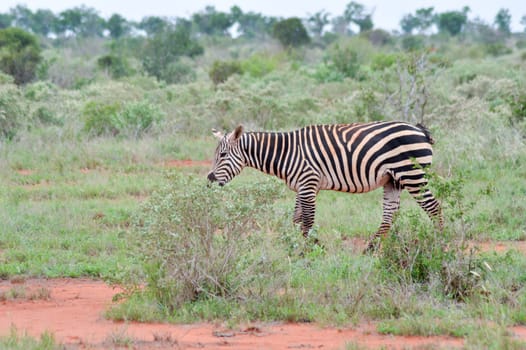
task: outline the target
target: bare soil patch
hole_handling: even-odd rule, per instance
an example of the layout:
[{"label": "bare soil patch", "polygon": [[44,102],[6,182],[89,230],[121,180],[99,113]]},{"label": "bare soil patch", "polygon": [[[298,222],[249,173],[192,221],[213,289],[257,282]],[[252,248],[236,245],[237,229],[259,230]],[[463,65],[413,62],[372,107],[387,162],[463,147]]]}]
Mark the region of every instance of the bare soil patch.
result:
[{"label": "bare soil patch", "polygon": [[199,160],[201,161],[193,160],[167,160],[169,161],[165,161],[161,164],[165,167],[171,168],[192,167],[211,167],[211,161],[205,160]]},{"label": "bare soil patch", "polygon": [[0,281],[0,290],[4,292],[14,287],[19,288],[23,285],[26,295],[39,295],[33,291],[44,290],[49,291],[44,298],[25,298],[5,299],[0,302],[0,336],[7,336],[14,325],[18,331],[37,337],[45,331],[53,333],[57,341],[65,345],[67,349],[100,349],[117,347],[126,344],[129,348],[138,349],[176,348],[183,349],[191,348],[266,349],[343,349],[347,343],[360,344],[372,349],[379,348],[397,349],[427,346],[450,348],[462,347],[462,339],[447,337],[399,337],[377,334],[374,324],[365,324],[352,328],[341,328],[323,327],[313,324],[255,324],[229,329],[219,324],[201,324],[181,325],[128,322],[130,323],[115,322],[105,319],[103,315],[104,311],[112,302],[113,296],[121,291],[100,281],[84,279],[61,279],[45,280]]}]

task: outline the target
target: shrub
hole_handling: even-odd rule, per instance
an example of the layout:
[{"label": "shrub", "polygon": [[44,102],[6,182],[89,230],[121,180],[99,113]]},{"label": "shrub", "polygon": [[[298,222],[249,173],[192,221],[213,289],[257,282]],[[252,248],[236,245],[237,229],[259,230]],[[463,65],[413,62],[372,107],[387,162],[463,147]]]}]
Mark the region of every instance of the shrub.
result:
[{"label": "shrub", "polygon": [[131,75],[133,73],[129,64],[125,57],[120,56],[116,55],[110,54],[108,55],[102,56],[97,59],[97,64],[99,68],[107,72],[112,77],[116,79],[127,76]]},{"label": "shrub", "polygon": [[275,23],[273,27],[272,36],[278,40],[284,47],[298,47],[310,43],[310,38],[300,18],[292,17]]},{"label": "shrub", "polygon": [[357,78],[360,68],[360,64],[358,58],[358,52],[354,48],[349,45],[343,46],[336,44],[329,51],[328,55],[325,59],[326,63],[330,64],[337,71],[343,74],[344,76],[352,78]]},{"label": "shrub", "polygon": [[[153,195],[142,208],[135,227],[138,251],[144,265],[148,280],[148,290],[154,294],[159,303],[169,310],[175,310],[185,303],[208,298],[230,298],[235,296],[246,281],[252,279],[249,253],[251,245],[250,233],[258,230],[264,221],[272,216],[271,205],[277,197],[279,187],[270,182],[255,184],[234,188],[230,186],[223,188],[214,186],[206,188],[203,179],[186,176],[175,176],[169,185]],[[269,275],[260,277],[269,279]]]},{"label": "shrub", "polygon": [[380,29],[373,29],[375,30],[370,30],[359,34],[362,36],[368,39],[372,44],[376,46],[380,46],[387,45],[393,43],[393,40],[391,35],[387,31]]},{"label": "shrub", "polygon": [[463,183],[462,178],[450,180],[441,178],[428,169],[428,174],[431,178],[434,194],[441,200],[445,218],[449,223],[441,233],[431,227],[423,221],[423,214],[420,209],[398,217],[393,226],[393,231],[385,241],[380,254],[379,264],[388,274],[389,278],[393,277],[404,283],[426,283],[430,285],[438,282],[440,291],[446,296],[463,302],[469,297],[478,293],[483,293],[486,270],[483,260],[467,247],[464,229],[464,220],[467,210],[472,204],[466,204],[462,190]]},{"label": "shrub", "polygon": [[140,101],[131,103],[125,105],[121,112],[117,114],[117,128],[120,133],[136,138],[140,137],[146,133],[157,123],[161,121],[164,116],[164,114],[157,106],[146,101]]},{"label": "shrub", "polygon": [[188,83],[196,80],[196,74],[191,65],[188,64],[179,59],[176,61],[169,64],[164,71],[163,75],[163,79],[166,83],[173,84],[179,84]]},{"label": "shrub", "polygon": [[381,71],[386,69],[390,67],[396,63],[398,59],[398,55],[394,54],[389,54],[379,53],[379,54],[374,55],[371,63],[371,67],[373,70],[377,70]]},{"label": "shrub", "polygon": [[34,79],[37,67],[41,59],[41,49],[35,36],[19,28],[12,27],[0,30],[0,48],[3,48],[0,52],[0,70],[14,77],[15,83],[20,85],[27,83]]},{"label": "shrub", "polygon": [[2,84],[0,87],[0,139],[12,139],[16,134],[27,122],[26,118],[27,116],[27,109],[22,106],[26,105],[23,103],[21,94],[19,89],[10,84]]},{"label": "shrub", "polygon": [[83,109],[84,123],[84,131],[85,131],[94,136],[109,135],[116,135],[120,132],[117,127],[117,115],[121,108],[121,107],[118,103],[108,104],[102,104],[93,101],[86,103]]},{"label": "shrub", "polygon": [[526,121],[526,93],[523,92],[509,99],[509,101],[511,108],[511,119],[512,123],[521,123]]},{"label": "shrub", "polygon": [[250,75],[257,78],[261,77],[275,70],[278,65],[278,59],[276,56],[272,56],[259,53],[251,56],[247,59],[240,62],[242,72]]},{"label": "shrub", "polygon": [[91,101],[84,106],[83,113],[85,119],[84,126],[84,130],[93,136],[110,135],[114,136],[121,135],[137,138],[150,130],[154,124],[158,122],[163,118],[163,114],[159,108],[146,101],[136,102],[130,103],[123,106],[117,103],[109,104],[101,104]]},{"label": "shrub", "polygon": [[425,42],[423,37],[421,36],[415,36],[409,35],[411,36],[407,36],[403,37],[401,44],[402,44],[402,48],[407,51],[415,51],[424,48]]},{"label": "shrub", "polygon": [[212,81],[216,85],[223,83],[231,76],[235,74],[242,74],[243,72],[241,65],[238,61],[215,61],[212,66],[209,72],[209,76]]},{"label": "shrub", "polygon": [[498,43],[491,43],[484,45],[485,52],[490,55],[495,57],[512,53],[513,50],[505,45],[505,44],[501,42],[496,42]]}]

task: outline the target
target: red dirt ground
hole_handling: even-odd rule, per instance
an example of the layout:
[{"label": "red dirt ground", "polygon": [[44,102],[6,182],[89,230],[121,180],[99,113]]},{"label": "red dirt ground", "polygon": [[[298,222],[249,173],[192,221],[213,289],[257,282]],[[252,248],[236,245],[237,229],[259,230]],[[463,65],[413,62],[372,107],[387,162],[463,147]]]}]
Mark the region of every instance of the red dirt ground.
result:
[{"label": "red dirt ground", "polygon": [[121,344],[128,344],[129,348],[138,349],[186,348],[226,349],[343,349],[348,342],[363,345],[373,349],[381,347],[392,349],[398,349],[434,345],[438,347],[456,348],[462,346],[463,340],[447,337],[397,337],[378,334],[373,324],[367,324],[354,328],[326,328],[311,324],[255,324],[235,329],[230,329],[214,324],[175,325],[167,324],[125,323],[106,320],[103,316],[103,312],[112,302],[112,297],[121,291],[107,285],[103,282],[85,279],[56,279],[52,280],[31,280],[19,282],[0,281],[0,292],[15,288],[24,290],[25,298],[5,300],[0,302],[0,336],[7,336],[14,325],[19,333],[37,337],[47,330],[55,336],[56,341],[65,345],[67,349],[97,349],[114,348]]}]

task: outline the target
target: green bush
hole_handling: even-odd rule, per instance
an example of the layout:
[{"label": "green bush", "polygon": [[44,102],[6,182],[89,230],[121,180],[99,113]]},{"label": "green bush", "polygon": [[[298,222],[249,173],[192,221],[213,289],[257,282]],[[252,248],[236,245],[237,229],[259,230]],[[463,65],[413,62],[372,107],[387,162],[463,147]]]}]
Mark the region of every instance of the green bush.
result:
[{"label": "green bush", "polygon": [[136,138],[140,137],[152,129],[155,124],[160,122],[164,118],[164,113],[155,105],[147,101],[140,101],[126,104],[117,116],[117,128],[120,133]]},{"label": "green bush", "polygon": [[241,65],[238,61],[215,61],[212,66],[209,72],[209,76],[212,81],[216,85],[223,83],[231,76],[235,74],[242,74],[243,72]]},{"label": "green bush", "polygon": [[116,79],[128,76],[134,74],[126,58],[118,55],[108,54],[109,55],[102,56],[97,59],[97,64],[100,69],[106,71],[112,78]]},{"label": "green bush", "polygon": [[41,59],[41,49],[35,36],[19,28],[11,27],[12,28],[0,29],[0,70],[14,77],[15,83],[20,85],[27,83],[35,78],[37,67]]},{"label": "green bush", "polygon": [[86,104],[83,109],[84,123],[84,131],[94,136],[109,135],[115,136],[120,135],[136,138],[140,137],[151,129],[153,125],[161,120],[164,116],[161,110],[147,101],[135,102],[123,105],[117,103],[107,104],[102,104],[92,101]]},{"label": "green bush", "polygon": [[466,213],[470,206],[464,199],[462,178],[456,179],[444,179],[428,170],[435,196],[441,200],[447,225],[442,232],[429,221],[425,221],[423,211],[416,209],[404,215],[399,215],[393,226],[391,234],[384,241],[379,258],[379,265],[381,269],[385,269],[387,278],[394,278],[403,283],[411,284],[415,283],[419,284],[438,285],[440,291],[446,296],[461,301],[466,301],[470,296],[484,293],[484,285],[488,271],[480,257],[475,255],[473,249],[469,249],[466,242],[466,232],[464,232]]},{"label": "green bush", "polygon": [[23,100],[21,92],[17,87],[10,84],[2,84],[0,87],[0,139],[12,139],[20,129],[27,125],[28,122],[27,117],[27,110],[24,106],[26,105]]},{"label": "green bush", "polygon": [[[170,185],[153,194],[141,210],[135,226],[138,253],[144,265],[148,281],[147,288],[164,308],[175,311],[185,303],[206,299],[224,298],[229,299],[241,295],[241,289],[248,287],[248,281],[254,280],[253,268],[269,268],[261,265],[262,261],[254,261],[250,254],[252,243],[251,234],[260,230],[261,226],[272,217],[272,206],[281,188],[269,182],[235,187],[229,186],[222,188],[217,186],[205,187],[205,179],[186,176],[175,176]],[[269,274],[256,277],[265,279],[271,278]]]},{"label": "green bush", "polygon": [[421,36],[415,36],[409,35],[411,36],[406,36],[402,38],[402,48],[407,51],[414,51],[423,49],[425,45],[425,41],[423,37]]},{"label": "green bush", "polygon": [[511,48],[507,47],[504,43],[500,42],[496,42],[498,43],[493,43],[485,44],[484,47],[485,52],[490,55],[495,57],[512,53],[513,51]]},{"label": "green bush", "polygon": [[343,74],[344,76],[352,78],[357,78],[359,75],[360,67],[360,63],[358,57],[358,52],[350,45],[341,46],[336,43],[329,51],[328,55],[325,57],[326,63],[330,64],[337,71]]},{"label": "green bush", "polygon": [[168,65],[164,71],[163,75],[163,79],[166,83],[173,84],[181,84],[188,83],[192,82],[196,80],[196,74],[191,65],[186,63],[181,60],[176,60],[178,61],[173,62]]},{"label": "green bush", "polygon": [[380,53],[375,55],[374,54],[371,64],[371,69],[381,71],[392,66],[396,63],[399,58],[397,54],[387,53],[389,54]]},{"label": "green bush", "polygon": [[92,101],[85,104],[83,109],[84,125],[84,131],[94,136],[109,135],[117,135],[119,132],[117,125],[117,115],[121,108],[120,104],[116,103],[110,104],[102,104]]},{"label": "green bush", "polygon": [[240,62],[242,72],[248,74],[253,77],[258,78],[262,77],[267,74],[273,71],[277,68],[279,62],[277,57],[259,53],[253,55],[246,59]]}]

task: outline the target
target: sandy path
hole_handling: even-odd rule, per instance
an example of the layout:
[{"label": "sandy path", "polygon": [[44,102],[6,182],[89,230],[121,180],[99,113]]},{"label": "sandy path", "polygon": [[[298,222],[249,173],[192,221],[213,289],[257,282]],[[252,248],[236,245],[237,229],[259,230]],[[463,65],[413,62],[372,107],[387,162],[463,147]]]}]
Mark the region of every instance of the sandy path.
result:
[{"label": "sandy path", "polygon": [[347,343],[361,344],[371,348],[384,347],[390,349],[398,349],[430,345],[452,348],[463,346],[462,340],[448,337],[398,337],[377,334],[373,325],[368,324],[352,329],[325,328],[310,324],[255,324],[237,329],[227,329],[219,325],[207,324],[180,325],[112,322],[103,318],[103,311],[112,303],[112,297],[120,291],[102,282],[84,279],[57,279],[55,280],[30,280],[15,284],[8,281],[0,282],[0,291],[6,292],[15,289],[24,291],[25,296],[16,299],[6,298],[0,302],[0,336],[8,335],[12,326],[16,326],[17,330],[36,337],[46,331],[53,334],[58,342],[65,344],[67,349],[103,349],[126,345],[134,349],[158,349],[167,348],[188,349],[192,348],[223,349],[343,349]]}]

